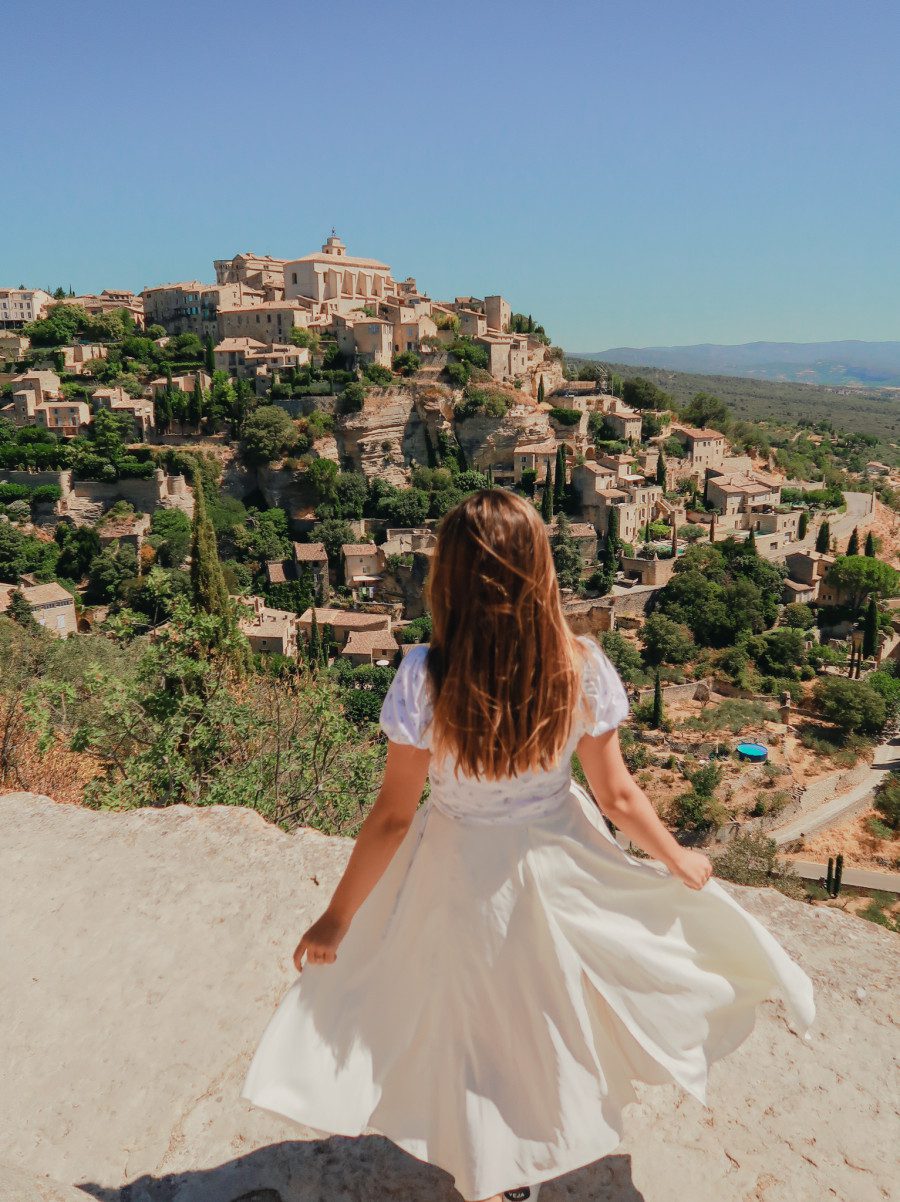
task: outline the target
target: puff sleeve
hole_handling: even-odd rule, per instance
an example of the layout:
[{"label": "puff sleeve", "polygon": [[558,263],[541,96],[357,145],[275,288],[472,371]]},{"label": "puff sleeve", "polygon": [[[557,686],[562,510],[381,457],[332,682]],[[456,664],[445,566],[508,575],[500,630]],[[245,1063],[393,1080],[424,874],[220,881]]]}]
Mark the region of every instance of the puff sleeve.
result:
[{"label": "puff sleeve", "polygon": [[386,694],[381,708],[379,722],[381,728],[391,741],[424,749],[430,746],[431,703],[429,698],[426,662],[428,651],[427,645],[417,645],[404,657]]},{"label": "puff sleeve", "polygon": [[596,736],[605,733],[621,724],[629,715],[629,701],[624,687],[616,670],[605,653],[593,638],[582,636],[579,640],[585,650],[585,660],[582,678],[582,684],[585,702],[584,719],[585,733]]}]

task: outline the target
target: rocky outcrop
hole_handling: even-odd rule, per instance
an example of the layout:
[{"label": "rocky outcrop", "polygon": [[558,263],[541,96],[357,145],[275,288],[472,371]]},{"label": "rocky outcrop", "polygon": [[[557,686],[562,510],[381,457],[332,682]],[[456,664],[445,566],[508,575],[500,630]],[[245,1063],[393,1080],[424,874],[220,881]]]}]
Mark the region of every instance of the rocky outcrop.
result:
[{"label": "rocky outcrop", "polygon": [[[246,808],[219,807],[96,813],[29,794],[0,796],[0,912],[6,916],[0,991],[0,1149],[0,1198],[5,1202],[73,1202],[76,1197],[114,1202],[312,1202],[347,1199],[460,1202],[446,1175],[407,1156],[379,1137],[323,1140],[238,1098],[252,1050],[276,1004],[294,977],[290,957],[300,932],[323,909],[352,845],[305,829],[286,835]],[[627,1108],[625,1139],[614,1155],[546,1186],[540,1201],[669,1202],[674,1192],[694,1202],[799,1202],[826,1197],[841,1202],[886,1202],[895,1186],[896,1091],[891,1060],[898,984],[897,935],[844,913],[791,901],[772,891],[725,886],[783,942],[814,979],[818,1012],[809,1043],[788,1031],[779,1001],[764,1003],[756,1029],[742,1046],[712,1069],[709,1109],[671,1087],[640,1088],[640,1102]]]},{"label": "rocky outcrop", "polygon": [[369,391],[361,412],[342,418],[335,433],[341,460],[370,479],[381,478],[399,487],[408,486],[410,465],[427,465],[429,461],[428,439],[434,440],[449,402],[449,391],[438,385],[411,385]]},{"label": "rocky outcrop", "polygon": [[456,435],[470,465],[485,472],[489,466],[510,470],[513,464],[515,445],[522,443],[539,443],[554,439],[554,435],[546,412],[527,401],[512,404],[505,416],[497,418],[478,415],[456,422]]}]

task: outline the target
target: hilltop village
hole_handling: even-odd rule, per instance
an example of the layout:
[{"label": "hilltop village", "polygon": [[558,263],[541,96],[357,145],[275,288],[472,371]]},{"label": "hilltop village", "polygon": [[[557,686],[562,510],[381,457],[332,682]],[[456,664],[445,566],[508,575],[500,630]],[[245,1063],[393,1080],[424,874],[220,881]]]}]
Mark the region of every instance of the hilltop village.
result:
[{"label": "hilltop village", "polygon": [[[895,630],[898,448],[821,424],[809,429],[751,426],[706,392],[681,407],[639,374],[625,379],[603,365],[568,361],[540,324],[499,295],[432,300],[412,278],[396,281],[388,264],[353,255],[333,232],[319,251],[289,260],[246,253],[214,262],[215,283],[188,281],[96,295],[0,288],[0,612],[24,630],[137,651],[169,637],[196,583],[198,513],[213,532],[216,556],[255,670],[271,677],[298,665],[320,669],[343,689],[343,712],[354,731],[368,730],[398,660],[430,631],[423,590],[440,516],[473,488],[509,487],[532,499],[547,523],[569,623],[601,640],[632,692],[635,716],[625,742],[633,767],[661,769],[645,781],[676,826],[695,839],[776,825],[805,810],[802,794],[810,782],[867,760],[900,707],[900,623]],[[882,868],[895,864],[896,799],[852,828],[858,860]],[[724,761],[742,730],[768,749],[762,769]]]}]

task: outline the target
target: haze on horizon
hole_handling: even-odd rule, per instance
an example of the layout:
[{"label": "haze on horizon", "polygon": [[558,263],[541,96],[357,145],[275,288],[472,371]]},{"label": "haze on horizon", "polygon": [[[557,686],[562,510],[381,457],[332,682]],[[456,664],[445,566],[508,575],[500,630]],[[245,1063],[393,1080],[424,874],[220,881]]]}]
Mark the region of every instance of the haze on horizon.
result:
[{"label": "haze on horizon", "polygon": [[897,250],[900,243],[900,110],[894,97],[900,9],[882,0],[851,8],[834,0],[754,1],[740,8],[699,0],[635,0],[627,5],[575,0],[552,10],[534,0],[459,3],[450,11],[398,0],[379,7],[348,0],[331,5],[199,0],[188,6],[162,0],[149,10],[96,0],[89,12],[56,0],[34,7],[12,0],[5,13],[7,80],[4,132],[6,186],[0,195],[0,285],[140,288],[176,279],[212,280],[212,260],[248,250],[293,258],[317,248],[334,225],[352,252],[378,257],[435,297],[498,292],[543,323],[554,340],[569,349],[770,341],[885,340],[898,338]]}]

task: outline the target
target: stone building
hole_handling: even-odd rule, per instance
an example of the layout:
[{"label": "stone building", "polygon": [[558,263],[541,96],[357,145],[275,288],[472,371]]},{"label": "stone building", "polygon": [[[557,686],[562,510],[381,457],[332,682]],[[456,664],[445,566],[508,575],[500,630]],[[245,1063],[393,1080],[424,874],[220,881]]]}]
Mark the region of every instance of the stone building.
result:
[{"label": "stone building", "polygon": [[[73,596],[56,582],[43,584],[34,582],[24,577],[22,582],[18,587],[29,606],[35,621],[55,636],[65,638],[77,632],[77,615]],[[11,595],[16,589],[16,585],[0,582],[0,614],[5,612],[9,609]]]},{"label": "stone building", "polygon": [[13,288],[0,288],[0,329],[18,329],[45,316],[47,309],[53,302],[53,296],[41,289]]},{"label": "stone building", "polygon": [[285,299],[304,298],[320,304],[327,302],[330,312],[347,313],[369,302],[375,302],[398,291],[389,266],[376,260],[350,256],[343,241],[332,232],[323,245],[321,251],[288,261],[284,265]]}]

